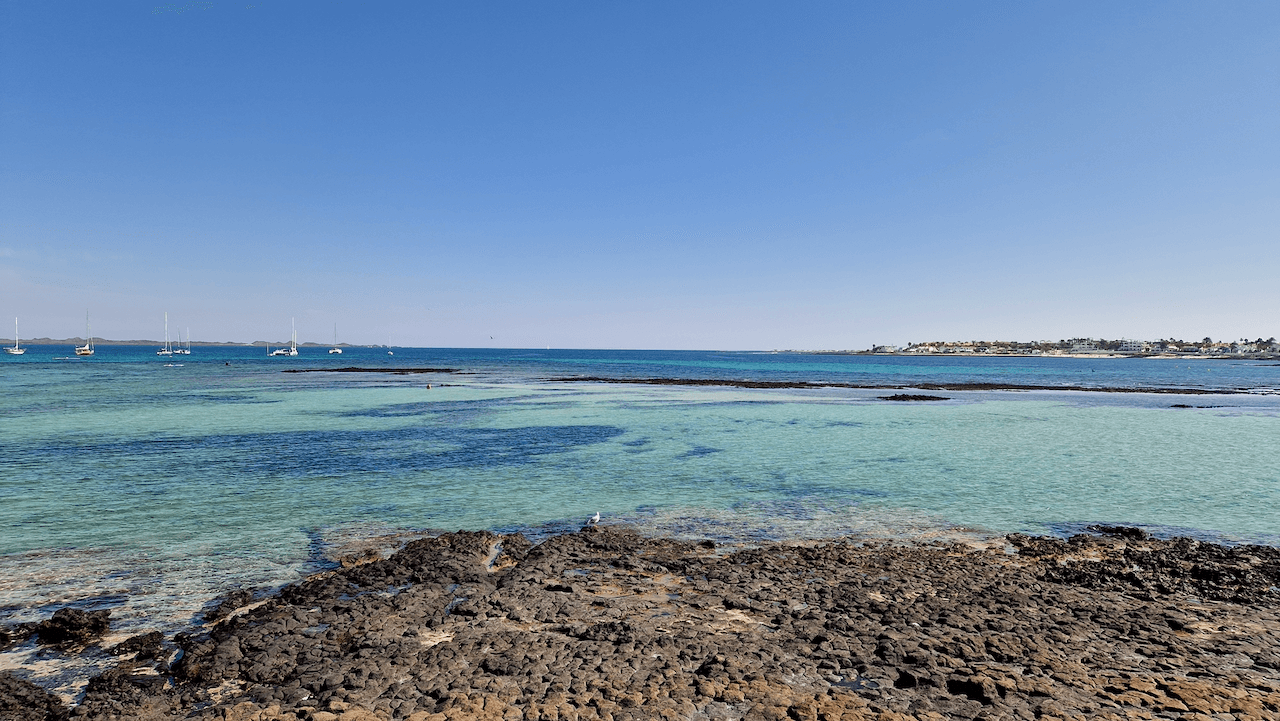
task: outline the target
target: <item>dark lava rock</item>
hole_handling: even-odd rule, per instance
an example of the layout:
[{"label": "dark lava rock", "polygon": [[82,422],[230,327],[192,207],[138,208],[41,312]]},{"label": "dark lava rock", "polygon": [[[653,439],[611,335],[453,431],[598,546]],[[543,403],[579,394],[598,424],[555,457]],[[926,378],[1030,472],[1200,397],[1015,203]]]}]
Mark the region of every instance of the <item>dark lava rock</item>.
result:
[{"label": "dark lava rock", "polygon": [[1040,578],[1057,583],[1094,589],[1120,590],[1150,596],[1184,593],[1200,598],[1250,604],[1280,605],[1280,549],[1253,545],[1231,547],[1202,543],[1189,538],[1177,538],[1167,541],[1150,540],[1140,529],[1117,527],[1117,531],[1106,531],[1122,541],[1079,535],[1065,541],[1012,535],[1006,539],[1025,556],[1057,559],[1041,567]]},{"label": "dark lava rock", "polygon": [[160,632],[156,631],[131,637],[107,651],[113,655],[136,654],[135,660],[156,658],[162,652],[163,636]]},{"label": "dark lava rock", "polygon": [[88,612],[76,609],[65,608],[55,611],[51,619],[36,624],[36,632],[39,642],[43,644],[83,644],[101,636],[108,631],[110,611],[104,610]]},{"label": "dark lava rock", "polygon": [[634,641],[637,636],[630,624],[626,622],[610,621],[595,624],[587,628],[578,636],[582,639],[600,641],[605,641],[615,644],[620,644]]},{"label": "dark lava rock", "polygon": [[70,717],[70,710],[57,697],[31,682],[17,678],[7,673],[0,673],[0,719],[7,721],[64,721]]},{"label": "dark lava rock", "polygon": [[404,375],[411,374],[450,374],[459,372],[459,369],[445,368],[394,368],[343,367],[337,368],[285,369],[282,373],[371,373]]},{"label": "dark lava rock", "polygon": [[856,721],[875,719],[1202,718],[1267,719],[1280,717],[1280,600],[1275,592],[1280,550],[1139,538],[1133,534],[1076,536],[1068,540],[1009,536],[1015,555],[998,546],[880,544],[852,539],[731,549],[668,539],[648,539],[625,527],[594,526],[532,545],[522,536],[466,531],[412,542],[388,558],[317,574],[234,616],[173,638],[182,655],[171,667],[130,658],[92,680],[75,714],[82,719],[273,721],[432,721],[522,719],[821,719]]},{"label": "dark lava rock", "polygon": [[244,589],[238,589],[227,593],[213,601],[205,612],[204,617],[207,622],[217,622],[225,618],[234,612],[248,605],[254,601],[255,595],[253,591]]},{"label": "dark lava rock", "polygon": [[1149,537],[1148,533],[1140,528],[1123,526],[1115,526],[1095,524],[1088,526],[1085,530],[1099,534],[1116,536],[1122,538],[1134,540],[1143,540]]},{"label": "dark lava rock", "polygon": [[945,397],[929,395],[913,394],[893,394],[895,395],[877,397],[881,400],[902,402],[935,401],[943,401],[950,400],[950,397]]}]

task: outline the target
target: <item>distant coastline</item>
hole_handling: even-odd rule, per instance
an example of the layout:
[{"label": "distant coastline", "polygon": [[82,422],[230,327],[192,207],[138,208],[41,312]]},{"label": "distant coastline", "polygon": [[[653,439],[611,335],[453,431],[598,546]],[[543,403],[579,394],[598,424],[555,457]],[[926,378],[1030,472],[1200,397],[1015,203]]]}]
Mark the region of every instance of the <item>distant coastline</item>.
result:
[{"label": "distant coastline", "polygon": [[[1086,359],[1139,358],[1191,360],[1280,360],[1280,343],[1272,340],[1242,343],[1212,343],[1200,342],[1179,346],[1175,349],[1155,343],[1144,343],[1141,347],[1130,345],[1123,349],[1111,347],[1120,341],[1098,341],[1093,348],[1069,341],[1028,343],[975,341],[911,344],[902,347],[887,345],[860,350],[792,349],[755,352],[778,354],[813,355],[989,357],[1008,358],[1082,358]],[[289,339],[270,341],[256,340],[252,342],[212,341],[182,341],[192,347],[257,348],[288,346]],[[57,339],[42,337],[19,339],[22,346],[62,346],[83,345],[87,339],[80,337]],[[94,337],[94,344],[99,346],[162,347],[165,341],[148,339],[116,340]],[[344,349],[406,347],[371,344],[300,342],[296,345],[301,348],[340,348]],[[13,344],[13,338],[0,338],[0,345]],[[1067,347],[1060,347],[1066,343],[1073,343]]]},{"label": "distant coastline", "polygon": [[1274,337],[1252,340],[1216,341],[1206,337],[1198,341],[1171,339],[1154,340],[1073,338],[1054,341],[934,341],[901,345],[875,345],[865,350],[788,350],[779,352],[800,354],[946,356],[1112,358],[1280,358],[1280,343]]},{"label": "distant coastline", "polygon": [[1244,353],[1147,353],[1097,352],[1090,353],[1050,352],[1035,353],[1025,352],[974,352],[958,353],[911,351],[832,350],[782,350],[774,352],[781,354],[812,355],[840,355],[930,357],[951,357],[1056,358],[1111,359],[1136,358],[1194,360],[1280,360],[1280,351]]},{"label": "distant coastline", "polygon": [[[289,345],[289,339],[277,341],[232,342],[202,341],[189,341],[191,347],[252,347],[285,346]],[[38,338],[34,339],[21,339],[20,343],[24,346],[60,346],[85,344],[86,339],[78,337],[63,339]],[[112,340],[95,337],[94,344],[98,346],[164,346],[164,341],[148,340]],[[362,345],[343,343],[336,344],[309,342],[299,342],[297,347],[350,348],[378,348],[389,347],[382,345]],[[11,344],[14,339],[0,339],[0,344]],[[188,342],[183,340],[184,345]]]}]

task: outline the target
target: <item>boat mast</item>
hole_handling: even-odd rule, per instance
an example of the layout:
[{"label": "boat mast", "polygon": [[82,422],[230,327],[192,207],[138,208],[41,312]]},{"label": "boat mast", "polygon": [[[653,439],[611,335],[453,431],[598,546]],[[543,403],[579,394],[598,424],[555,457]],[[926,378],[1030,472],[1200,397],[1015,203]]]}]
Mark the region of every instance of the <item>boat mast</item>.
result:
[{"label": "boat mast", "polygon": [[23,355],[26,349],[22,349],[19,344],[18,331],[18,318],[15,316],[15,333],[14,344],[12,347],[6,346],[4,348],[4,352],[9,355]]},{"label": "boat mast", "polygon": [[93,355],[92,335],[91,330],[88,311],[86,311],[86,333],[87,337],[85,347],[74,346],[75,354],[78,356],[88,356]]}]

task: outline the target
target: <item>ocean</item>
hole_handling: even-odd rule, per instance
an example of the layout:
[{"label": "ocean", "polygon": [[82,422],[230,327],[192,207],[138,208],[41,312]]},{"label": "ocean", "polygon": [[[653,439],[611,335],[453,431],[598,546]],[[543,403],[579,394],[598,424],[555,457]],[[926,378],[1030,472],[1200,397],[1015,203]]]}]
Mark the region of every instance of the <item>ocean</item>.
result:
[{"label": "ocean", "polygon": [[[271,589],[321,569],[373,539],[471,528],[524,532],[535,538],[578,527],[597,511],[606,523],[631,523],[647,533],[741,544],[842,536],[927,541],[1021,533],[1067,535],[1093,524],[1135,525],[1161,536],[1187,536],[1220,542],[1280,545],[1280,364],[1274,361],[1113,358],[902,357],[779,353],[453,349],[349,348],[340,356],[305,347],[297,357],[267,358],[260,347],[195,347],[191,356],[156,357],[153,348],[103,345],[91,359],[68,359],[71,348],[34,346],[24,356],[0,358],[0,494],[0,623],[40,620],[62,606],[112,610],[114,639],[153,629],[171,632],[195,623],[211,599],[236,588]],[[881,385],[982,383],[1045,386],[1046,390],[927,391],[949,400],[917,403],[881,400],[897,391],[872,388],[756,388],[575,382],[574,377],[712,379]],[[0,654],[0,665],[53,688],[71,689],[85,671],[29,644]],[[456,372],[393,373],[281,372],[349,367],[452,369]],[[1089,392],[1069,388],[1158,389],[1230,393]]]}]

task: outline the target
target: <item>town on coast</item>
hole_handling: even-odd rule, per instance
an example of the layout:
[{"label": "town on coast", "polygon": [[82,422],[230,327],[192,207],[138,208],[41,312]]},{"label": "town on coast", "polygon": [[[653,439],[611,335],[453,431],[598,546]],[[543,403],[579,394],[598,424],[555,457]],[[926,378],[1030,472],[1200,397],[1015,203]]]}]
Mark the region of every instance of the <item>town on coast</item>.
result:
[{"label": "town on coast", "polygon": [[1222,358],[1280,358],[1280,342],[1275,337],[1226,341],[1215,341],[1209,336],[1195,342],[1172,338],[1153,340],[1082,338],[1056,340],[1025,341],[985,341],[981,340],[909,342],[904,345],[874,345],[864,350],[791,350],[786,352],[826,354],[1029,356],[1089,357]]}]

